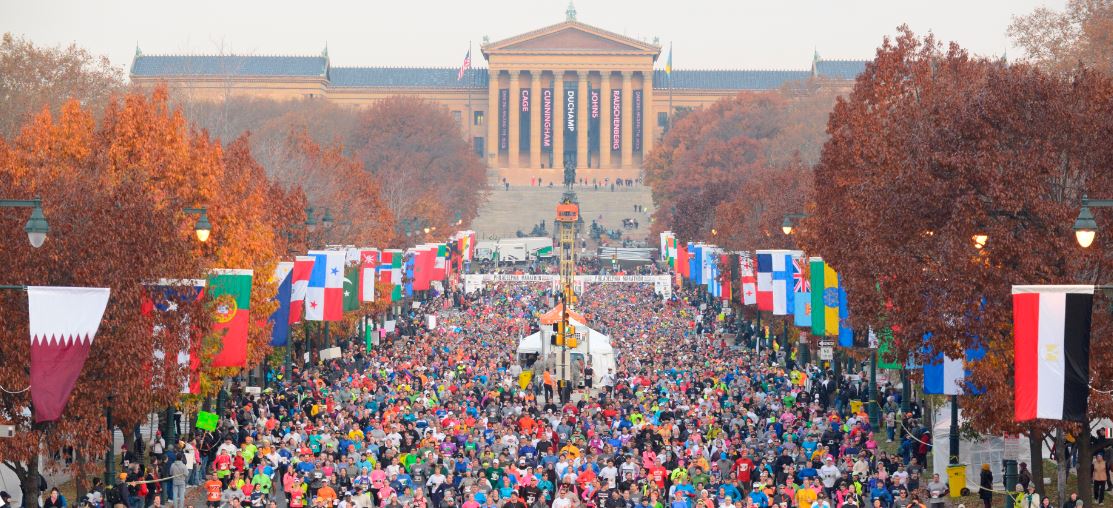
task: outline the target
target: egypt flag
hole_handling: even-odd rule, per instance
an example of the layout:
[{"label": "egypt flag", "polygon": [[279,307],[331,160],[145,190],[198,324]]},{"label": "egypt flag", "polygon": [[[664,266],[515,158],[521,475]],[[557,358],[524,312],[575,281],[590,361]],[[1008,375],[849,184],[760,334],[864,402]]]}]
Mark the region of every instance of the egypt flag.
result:
[{"label": "egypt flag", "polygon": [[339,321],[343,319],[344,266],[346,255],[345,251],[310,251],[309,255],[316,257],[307,288],[305,310],[305,319],[309,321]]},{"label": "egypt flag", "polygon": [[1014,319],[1015,355],[1015,421],[1045,419],[1087,421],[1091,316],[1094,285],[1034,285],[1012,287]]},{"label": "egypt flag", "polygon": [[757,269],[756,282],[756,301],[759,311],[774,311],[774,298],[773,279],[774,251],[768,250],[758,250],[756,253],[757,261],[756,265]]},{"label": "egypt flag", "polygon": [[247,343],[249,324],[250,300],[252,285],[253,271],[248,269],[213,269],[208,276],[208,295],[214,302],[214,322],[211,329],[221,335],[222,347],[212,358],[212,367],[246,367],[247,357]]},{"label": "egypt flag", "polygon": [[376,270],[379,263],[380,254],[379,249],[365,248],[360,250],[361,254],[359,285],[359,300],[362,302],[375,302]]},{"label": "egypt flag", "polygon": [[296,256],[290,276],[291,285],[290,296],[290,307],[288,323],[293,324],[301,321],[309,283],[313,270],[316,258],[315,256]]},{"label": "egypt flag", "polygon": [[[110,296],[110,288],[60,287],[28,286],[27,290],[28,297],[30,341],[30,387],[35,423],[54,421],[60,417],[88,355],[98,330]],[[16,368],[15,364],[9,364],[9,368]]]}]

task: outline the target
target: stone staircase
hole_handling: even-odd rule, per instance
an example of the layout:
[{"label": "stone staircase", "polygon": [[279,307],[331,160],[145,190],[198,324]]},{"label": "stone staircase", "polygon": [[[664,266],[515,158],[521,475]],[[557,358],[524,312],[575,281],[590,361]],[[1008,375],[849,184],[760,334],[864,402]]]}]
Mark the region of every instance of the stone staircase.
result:
[{"label": "stone staircase", "polygon": [[[516,231],[520,230],[528,234],[534,226],[544,219],[547,230],[551,235],[556,206],[565,191],[562,186],[547,187],[511,186],[508,191],[501,185],[492,185],[487,201],[479,210],[479,214],[472,226],[480,240],[493,238],[514,237]],[[585,228],[594,220],[605,228],[621,230],[624,234],[623,238],[643,241],[647,240],[653,206],[650,188],[642,186],[606,188],[594,189],[591,185],[575,187]],[[623,229],[622,221],[625,217],[639,222],[637,229]],[[634,205],[642,205],[644,212],[634,212]],[[655,242],[646,242],[650,246],[656,246]]]}]

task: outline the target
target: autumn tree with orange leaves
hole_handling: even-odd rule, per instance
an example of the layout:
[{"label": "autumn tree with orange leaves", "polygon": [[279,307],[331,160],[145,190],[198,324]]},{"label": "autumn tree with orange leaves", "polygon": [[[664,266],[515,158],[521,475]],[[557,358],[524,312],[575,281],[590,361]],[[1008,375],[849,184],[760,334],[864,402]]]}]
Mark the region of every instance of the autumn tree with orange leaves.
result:
[{"label": "autumn tree with orange leaves", "polygon": [[[22,478],[25,503],[35,503],[34,456],[73,447],[85,458],[103,454],[110,442],[102,411],[111,403],[116,421],[126,429],[153,411],[180,403],[178,391],[187,374],[173,362],[155,363],[154,350],[175,350],[166,341],[176,333],[152,334],[152,321],[140,315],[145,285],[161,278],[203,278],[209,268],[249,268],[255,271],[251,310],[254,317],[265,317],[274,311],[272,274],[278,257],[287,251],[281,231],[301,219],[303,198],[271,182],[251,158],[242,139],[226,148],[188,125],[180,113],[169,108],[164,89],[149,96],[133,94],[111,101],[98,125],[92,113],[71,100],[55,118],[47,109],[28,123],[17,137],[0,141],[0,196],[15,198],[40,196],[52,231],[41,249],[32,249],[24,242],[0,242],[0,254],[6,261],[3,284],[110,287],[113,291],[102,325],[61,420],[34,428],[20,408],[29,408],[28,369],[30,348],[26,296],[11,292],[0,292],[1,356],[7,366],[26,366],[0,370],[0,398],[7,418],[20,430],[15,438],[0,440],[0,458]],[[269,327],[264,320],[252,320],[248,347],[250,364],[258,363],[269,351]],[[207,206],[213,229],[208,243],[199,244],[191,234],[195,218],[182,213],[183,207]],[[206,365],[202,373],[202,390],[213,393],[223,377],[235,373],[235,369],[213,369]],[[205,330],[211,321],[209,310],[201,304],[178,312],[190,313],[188,322]],[[17,235],[27,217],[8,212],[0,215],[0,230]],[[72,465],[79,477],[98,467],[82,459]]]},{"label": "autumn tree with orange leaves", "polygon": [[[996,434],[1026,432],[1031,438],[1034,457],[1039,456],[1045,431],[1058,425],[1079,437],[1080,464],[1089,464],[1089,427],[1046,421],[1018,425],[1013,420],[1013,354],[1011,286],[1015,284],[1101,284],[1113,277],[1113,262],[1108,239],[1084,253],[1075,243],[1071,228],[1083,194],[1113,198],[1113,146],[1103,134],[1113,130],[1113,80],[1083,68],[1067,78],[1049,75],[1033,67],[973,57],[956,45],[945,46],[931,36],[920,38],[903,26],[895,39],[886,39],[848,97],[838,100],[827,127],[831,135],[813,175],[810,216],[799,227],[802,246],[837,269],[849,296],[851,323],[858,329],[884,324],[892,327],[898,358],[920,349],[925,332],[932,332],[931,349],[958,359],[968,347],[979,345],[988,350],[984,360],[967,365],[973,372],[971,382],[986,393],[960,397],[960,405],[975,430]],[[1095,306],[1092,346],[1090,413],[1097,419],[1113,411],[1113,347],[1107,303],[1100,298]],[[1089,485],[1089,467],[1081,467],[1078,484]],[[980,250],[971,239],[976,233],[989,235]],[[1079,490],[1087,500],[1089,488]]]}]

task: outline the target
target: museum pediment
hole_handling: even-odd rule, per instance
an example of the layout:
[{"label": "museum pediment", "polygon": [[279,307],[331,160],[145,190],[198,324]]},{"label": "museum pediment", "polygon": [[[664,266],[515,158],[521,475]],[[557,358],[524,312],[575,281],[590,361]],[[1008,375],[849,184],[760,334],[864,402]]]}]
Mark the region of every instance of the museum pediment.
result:
[{"label": "museum pediment", "polygon": [[484,55],[500,54],[542,53],[547,54],[572,53],[629,54],[634,55],[651,55],[655,58],[660,52],[660,48],[654,45],[574,21],[567,21],[562,23],[483,46]]}]

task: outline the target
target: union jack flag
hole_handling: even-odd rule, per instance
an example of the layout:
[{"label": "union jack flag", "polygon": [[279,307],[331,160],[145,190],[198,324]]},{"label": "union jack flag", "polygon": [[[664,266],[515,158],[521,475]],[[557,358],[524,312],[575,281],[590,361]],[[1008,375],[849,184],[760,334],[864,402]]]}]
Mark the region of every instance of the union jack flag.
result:
[{"label": "union jack flag", "polygon": [[794,268],[793,272],[794,284],[794,293],[803,293],[810,292],[810,270],[807,258],[794,256],[792,260]]}]

